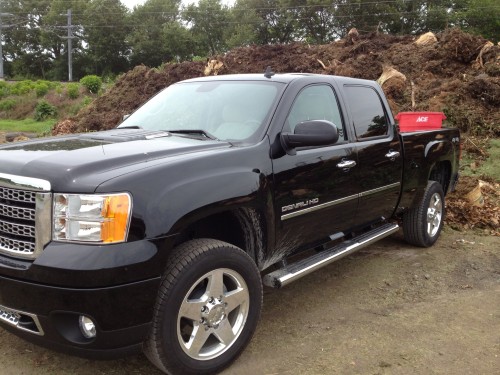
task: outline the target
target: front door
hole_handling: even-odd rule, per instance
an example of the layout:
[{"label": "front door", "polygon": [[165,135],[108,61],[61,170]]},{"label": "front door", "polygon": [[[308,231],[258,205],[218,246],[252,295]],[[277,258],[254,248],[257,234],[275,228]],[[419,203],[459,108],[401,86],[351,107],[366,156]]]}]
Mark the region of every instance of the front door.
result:
[{"label": "front door", "polygon": [[339,132],[339,141],[331,146],[302,149],[297,149],[295,155],[286,155],[273,160],[277,227],[277,239],[276,249],[278,257],[286,256],[296,249],[326,242],[340,232],[348,229],[352,226],[357,205],[357,182],[353,170],[345,165],[356,163],[356,154],[353,145],[349,142],[334,89],[328,84],[318,84],[305,87],[296,97],[283,128],[283,132],[292,132],[298,123],[309,120],[326,120],[335,124]]}]

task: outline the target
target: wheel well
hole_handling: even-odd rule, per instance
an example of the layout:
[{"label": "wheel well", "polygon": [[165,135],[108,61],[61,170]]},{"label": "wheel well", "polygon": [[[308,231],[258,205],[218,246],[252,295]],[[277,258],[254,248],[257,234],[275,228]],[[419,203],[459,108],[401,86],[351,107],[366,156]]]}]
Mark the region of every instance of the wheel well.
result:
[{"label": "wheel well", "polygon": [[440,183],[446,196],[450,182],[451,174],[451,163],[448,161],[441,161],[436,164],[433,168],[430,174],[429,179],[430,180],[436,181]]},{"label": "wheel well", "polygon": [[177,238],[176,246],[189,240],[203,238],[209,238],[224,241],[240,248],[249,254],[258,266],[263,257],[265,244],[265,225],[263,215],[253,208],[240,208],[234,210],[218,213],[201,219],[191,224],[183,230]]}]

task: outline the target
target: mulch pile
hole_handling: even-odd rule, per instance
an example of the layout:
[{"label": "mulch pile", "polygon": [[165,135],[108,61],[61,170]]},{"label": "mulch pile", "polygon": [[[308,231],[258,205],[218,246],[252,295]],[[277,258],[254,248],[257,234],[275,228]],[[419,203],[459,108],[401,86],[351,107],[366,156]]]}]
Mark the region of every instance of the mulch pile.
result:
[{"label": "mulch pile", "polygon": [[[446,222],[455,229],[479,229],[490,235],[500,236],[500,183],[492,181],[479,181],[475,178],[466,176],[462,176],[455,192],[451,194],[447,197],[447,211]],[[481,202],[481,206],[475,206],[467,199],[467,195],[476,188],[481,183],[479,202]]]},{"label": "mulch pile", "polygon": [[[215,57],[208,62],[187,62],[163,65],[161,69],[138,66],[120,77],[115,85],[74,117],[56,124],[53,130],[54,135],[60,134],[111,129],[121,122],[124,115],[132,112],[142,103],[164,88],[180,80],[214,74],[261,73],[270,65],[275,73],[294,72],[304,72],[337,75],[376,80],[385,72],[395,70],[401,74],[384,82],[382,87],[387,96],[394,114],[404,111],[432,111],[445,112],[448,118],[447,123],[471,135],[500,137],[500,46],[477,36],[465,33],[459,29],[450,29],[438,34],[427,43],[419,45],[415,36],[394,36],[374,33],[337,41],[326,45],[310,45],[302,43],[243,47],[234,49],[224,55]],[[478,183],[463,177],[458,191],[448,198],[448,223],[461,228],[481,228],[498,235],[498,186],[484,189],[485,207],[472,207],[463,196]]]}]

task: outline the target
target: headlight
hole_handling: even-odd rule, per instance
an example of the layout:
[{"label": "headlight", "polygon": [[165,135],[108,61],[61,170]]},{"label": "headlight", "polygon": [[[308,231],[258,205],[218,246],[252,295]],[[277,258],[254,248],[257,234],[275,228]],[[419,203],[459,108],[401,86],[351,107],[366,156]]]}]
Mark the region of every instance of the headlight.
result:
[{"label": "headlight", "polygon": [[54,194],[53,235],[53,240],[66,241],[76,241],[105,243],[124,242],[127,237],[130,219],[131,205],[131,196],[127,193],[119,194],[95,195],[65,194]]}]

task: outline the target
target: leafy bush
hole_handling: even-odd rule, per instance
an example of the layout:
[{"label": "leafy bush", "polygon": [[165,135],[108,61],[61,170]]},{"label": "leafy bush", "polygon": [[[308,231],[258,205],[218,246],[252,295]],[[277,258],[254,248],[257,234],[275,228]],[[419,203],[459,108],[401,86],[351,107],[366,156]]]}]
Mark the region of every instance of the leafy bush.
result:
[{"label": "leafy bush", "polygon": [[12,109],[16,106],[16,101],[13,99],[7,99],[0,101],[0,111],[8,111]]},{"label": "leafy bush", "polygon": [[12,95],[23,95],[27,94],[32,91],[35,86],[34,82],[30,80],[22,80],[24,81],[15,82],[17,83],[13,84],[10,91]]},{"label": "leafy bush", "polygon": [[91,97],[87,96],[85,96],[82,102],[83,104],[83,106],[85,106],[89,105],[92,101],[93,99]]},{"label": "leafy bush", "polygon": [[35,109],[34,118],[37,121],[41,121],[45,120],[50,117],[55,117],[57,112],[57,109],[44,100],[41,100],[37,105]]},{"label": "leafy bush", "polygon": [[6,97],[6,96],[10,95],[10,89],[9,85],[5,82],[4,81],[0,81],[0,98]]},{"label": "leafy bush", "polygon": [[41,81],[35,83],[35,89],[37,97],[41,97],[45,96],[48,92],[50,88],[49,84],[45,82]]},{"label": "leafy bush", "polygon": [[102,79],[99,77],[95,75],[87,75],[80,80],[80,83],[85,87],[86,87],[89,92],[96,94],[98,93],[102,86]]},{"label": "leafy bush", "polygon": [[76,99],[79,97],[80,93],[79,94],[80,85],[77,83],[69,83],[66,87],[67,94],[70,99]]}]

